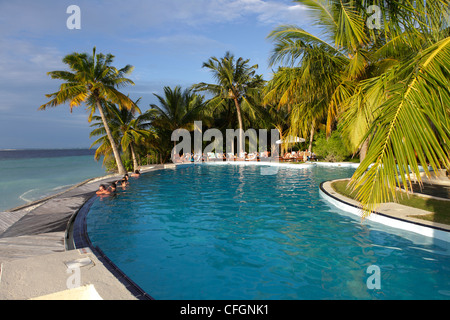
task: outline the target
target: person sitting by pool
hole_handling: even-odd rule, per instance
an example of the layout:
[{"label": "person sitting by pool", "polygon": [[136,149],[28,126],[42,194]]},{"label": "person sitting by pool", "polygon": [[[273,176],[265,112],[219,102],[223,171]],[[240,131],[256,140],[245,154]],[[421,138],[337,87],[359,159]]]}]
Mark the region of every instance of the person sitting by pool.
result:
[{"label": "person sitting by pool", "polygon": [[99,187],[98,191],[95,193],[98,195],[106,195],[110,194],[110,192],[103,183]]},{"label": "person sitting by pool", "polygon": [[132,175],[131,173],[131,177],[139,177],[140,175],[140,171],[139,170],[135,170],[135,171]]},{"label": "person sitting by pool", "polygon": [[178,153],[176,153],[172,155],[172,159],[173,163],[181,163],[182,161],[182,159]]},{"label": "person sitting by pool", "polygon": [[119,181],[120,185],[123,189],[125,189],[128,183],[126,179],[125,178]]},{"label": "person sitting by pool", "polygon": [[303,161],[305,162],[309,161],[309,155],[308,157],[309,151],[305,150],[305,152],[303,154]]},{"label": "person sitting by pool", "polygon": [[281,160],[286,161],[290,161],[292,160],[292,156],[290,152],[289,152],[285,154],[284,155]]}]

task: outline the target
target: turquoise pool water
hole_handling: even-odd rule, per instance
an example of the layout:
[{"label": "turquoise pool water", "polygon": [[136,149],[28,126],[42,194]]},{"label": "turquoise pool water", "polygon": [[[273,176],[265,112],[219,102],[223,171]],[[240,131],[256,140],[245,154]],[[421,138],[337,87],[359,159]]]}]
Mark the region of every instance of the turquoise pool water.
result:
[{"label": "turquoise pool water", "polygon": [[[330,205],[319,196],[319,185],[322,181],[351,176],[354,169],[314,166],[299,169],[279,168],[277,175],[262,175],[259,166],[203,165],[148,173],[131,182],[128,189],[118,191],[114,197],[100,198],[93,204],[87,219],[88,234],[93,244],[99,246],[109,258],[143,289],[156,299],[430,299],[450,299],[450,265],[449,244],[409,232],[387,227],[352,216]],[[367,271],[373,265],[379,268],[378,275]],[[380,287],[368,286],[368,279],[371,284],[378,283]]]}]

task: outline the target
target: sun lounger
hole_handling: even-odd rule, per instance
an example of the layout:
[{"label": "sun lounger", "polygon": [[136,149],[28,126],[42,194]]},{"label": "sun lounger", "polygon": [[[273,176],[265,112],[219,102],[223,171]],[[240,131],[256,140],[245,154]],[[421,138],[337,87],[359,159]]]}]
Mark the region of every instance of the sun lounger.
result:
[{"label": "sun lounger", "polygon": [[293,159],[290,153],[285,153],[287,154],[283,154],[285,155],[278,160],[282,161],[287,162],[293,161]]},{"label": "sun lounger", "polygon": [[215,153],[209,152],[207,154],[207,161],[215,161],[216,159]]},{"label": "sun lounger", "polygon": [[252,153],[248,154],[247,158],[244,160],[249,161],[257,161],[258,159],[258,155],[255,151],[255,153]]},{"label": "sun lounger", "polygon": [[182,161],[182,159],[179,154],[175,153],[172,158],[173,163],[181,163]]},{"label": "sun lounger", "polygon": [[307,156],[307,161],[317,161],[317,158],[315,154],[313,153],[309,153]]},{"label": "sun lounger", "polygon": [[233,153],[227,153],[226,156],[226,160],[229,161],[235,161],[235,157]]},{"label": "sun lounger", "polygon": [[295,161],[298,162],[303,162],[304,160],[304,152],[299,152],[296,154]]},{"label": "sun lounger", "polygon": [[269,156],[269,152],[267,151],[263,151],[265,152],[260,153],[259,160],[262,161],[268,161],[270,160]]},{"label": "sun lounger", "polygon": [[189,153],[185,153],[187,154],[183,154],[181,157],[181,162],[190,162],[191,160],[191,154]]},{"label": "sun lounger", "polygon": [[202,159],[202,154],[195,154],[194,157],[194,162],[200,162],[204,159]]},{"label": "sun lounger", "polygon": [[216,153],[216,159],[219,161],[224,161],[226,158],[224,154],[222,153]]},{"label": "sun lounger", "polygon": [[245,161],[246,157],[246,153],[245,152],[241,152],[239,156],[236,156],[235,161]]}]

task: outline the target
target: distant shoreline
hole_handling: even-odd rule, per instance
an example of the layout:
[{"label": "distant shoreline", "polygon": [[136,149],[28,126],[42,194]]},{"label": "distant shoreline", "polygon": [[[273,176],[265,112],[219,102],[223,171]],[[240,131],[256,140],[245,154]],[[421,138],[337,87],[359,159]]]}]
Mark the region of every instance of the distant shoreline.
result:
[{"label": "distant shoreline", "polygon": [[32,151],[36,150],[43,151],[62,150],[94,150],[87,147],[81,147],[79,148],[0,148],[0,151],[23,151],[32,150]]},{"label": "distant shoreline", "polygon": [[76,148],[54,149],[41,149],[36,148],[32,149],[0,149],[0,160],[16,159],[37,158],[47,158],[62,157],[83,156],[94,156],[96,149],[82,148]]}]

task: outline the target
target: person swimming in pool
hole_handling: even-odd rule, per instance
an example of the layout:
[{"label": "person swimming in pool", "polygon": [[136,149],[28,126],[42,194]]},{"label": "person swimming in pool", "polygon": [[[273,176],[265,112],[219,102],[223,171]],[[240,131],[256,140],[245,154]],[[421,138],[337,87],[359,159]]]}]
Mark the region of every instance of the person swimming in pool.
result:
[{"label": "person swimming in pool", "polygon": [[109,195],[110,193],[110,192],[103,183],[99,187],[98,191],[95,193],[98,195]]},{"label": "person swimming in pool", "polygon": [[132,175],[131,173],[131,177],[139,177],[140,175],[140,171],[139,170],[135,170],[135,171]]},{"label": "person swimming in pool", "polygon": [[109,187],[108,188],[109,191],[113,193],[116,192],[116,182],[111,182]]},{"label": "person swimming in pool", "polygon": [[118,182],[123,189],[125,189],[128,183],[128,182],[125,178],[119,181]]}]

